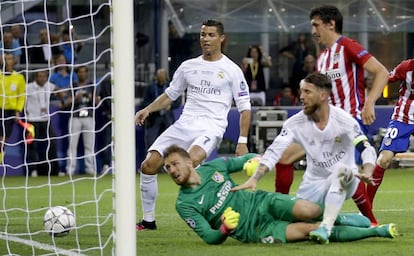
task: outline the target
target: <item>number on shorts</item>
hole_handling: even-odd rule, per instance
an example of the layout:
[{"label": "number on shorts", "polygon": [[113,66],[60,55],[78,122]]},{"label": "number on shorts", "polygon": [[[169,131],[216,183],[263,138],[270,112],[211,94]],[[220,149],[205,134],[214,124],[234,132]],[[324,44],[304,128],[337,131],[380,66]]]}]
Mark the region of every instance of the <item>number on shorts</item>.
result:
[{"label": "number on shorts", "polygon": [[393,139],[397,137],[398,133],[398,129],[394,127],[392,128],[388,128],[385,136],[386,137]]}]

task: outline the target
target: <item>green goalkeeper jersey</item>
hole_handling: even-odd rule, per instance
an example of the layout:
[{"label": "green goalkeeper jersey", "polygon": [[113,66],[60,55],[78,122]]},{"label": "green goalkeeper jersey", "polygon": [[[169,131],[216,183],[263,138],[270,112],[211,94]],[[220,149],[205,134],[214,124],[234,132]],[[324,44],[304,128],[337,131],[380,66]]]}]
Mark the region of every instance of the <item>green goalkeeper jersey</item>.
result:
[{"label": "green goalkeeper jersey", "polygon": [[201,177],[201,185],[195,188],[189,188],[181,187],[176,203],[176,209],[181,217],[206,243],[213,244],[218,244],[223,242],[227,237],[220,232],[221,216],[227,207],[231,207],[236,211],[240,213],[240,218],[238,226],[230,236],[242,242],[251,242],[259,240],[257,229],[260,221],[259,212],[261,207],[260,202],[264,201],[268,192],[260,191],[253,192],[245,190],[231,192],[230,189],[236,185],[229,174],[233,172],[241,171],[245,162],[249,159],[258,155],[250,153],[243,156],[230,158],[220,158],[204,163],[196,169]]}]

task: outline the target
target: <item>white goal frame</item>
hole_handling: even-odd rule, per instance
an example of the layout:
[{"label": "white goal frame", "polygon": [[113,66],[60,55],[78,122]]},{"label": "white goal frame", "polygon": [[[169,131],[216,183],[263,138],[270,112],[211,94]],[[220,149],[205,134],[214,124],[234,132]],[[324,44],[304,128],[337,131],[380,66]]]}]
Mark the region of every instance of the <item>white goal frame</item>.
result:
[{"label": "white goal frame", "polygon": [[133,15],[134,5],[132,0],[114,0],[112,3],[112,20],[113,28],[112,32],[113,52],[113,75],[114,89],[112,93],[114,100],[113,118],[114,128],[114,152],[115,156],[114,160],[115,168],[114,184],[115,188],[114,237],[114,249],[115,255],[129,255],[136,254],[136,228],[135,224],[136,214],[136,186],[135,153],[135,129],[134,116],[135,112],[134,91],[134,28],[134,19]]}]

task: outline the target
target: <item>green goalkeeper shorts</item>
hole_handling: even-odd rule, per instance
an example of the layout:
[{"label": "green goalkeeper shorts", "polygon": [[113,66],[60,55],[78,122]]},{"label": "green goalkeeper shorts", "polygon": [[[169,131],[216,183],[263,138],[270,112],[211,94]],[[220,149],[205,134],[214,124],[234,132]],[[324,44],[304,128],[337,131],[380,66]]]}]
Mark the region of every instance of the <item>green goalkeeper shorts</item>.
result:
[{"label": "green goalkeeper shorts", "polygon": [[256,242],[267,243],[286,243],[286,230],[287,226],[296,220],[293,215],[293,208],[295,204],[299,199],[294,197],[289,196],[284,194],[276,193],[269,193],[260,204],[258,209],[259,213],[259,220],[257,232],[258,232],[257,236],[259,240]]}]

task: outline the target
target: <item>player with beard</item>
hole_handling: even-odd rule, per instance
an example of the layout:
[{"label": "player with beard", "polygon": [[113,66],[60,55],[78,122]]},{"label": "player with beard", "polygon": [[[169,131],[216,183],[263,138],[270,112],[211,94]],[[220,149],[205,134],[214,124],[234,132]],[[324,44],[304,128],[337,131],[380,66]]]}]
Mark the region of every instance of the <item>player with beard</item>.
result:
[{"label": "player with beard", "polygon": [[[382,64],[361,45],[357,41],[342,35],[343,17],[337,7],[325,5],[311,9],[309,17],[312,27],[312,34],[316,41],[325,47],[318,57],[316,67],[316,71],[327,75],[330,79],[332,84],[332,88],[329,100],[330,103],[343,109],[354,117],[359,124],[364,134],[368,134],[367,125],[371,125],[375,120],[375,102],[380,96],[384,87],[388,81],[388,71]],[[303,150],[298,144],[292,144],[286,151],[276,167],[276,191],[284,193],[288,193],[293,180],[293,163],[305,155]],[[358,187],[353,199],[360,211],[371,220],[372,225],[379,225],[372,211],[372,206],[368,198],[365,184],[361,182]],[[364,71],[372,74],[374,78],[372,89],[366,95],[364,80]],[[360,164],[360,157],[356,151],[356,159],[358,164]]]},{"label": "player with beard", "polygon": [[[376,159],[376,150],[371,146],[356,120],[342,109],[329,104],[332,87],[331,81],[326,75],[318,73],[311,73],[300,82],[300,99],[302,103],[302,110],[286,120],[280,133],[266,150],[257,169],[251,178],[242,185],[233,190],[250,188],[255,190],[258,180],[276,164],[284,152],[292,143],[297,143],[304,149],[307,161],[307,166],[297,193],[297,197],[325,205],[322,222],[316,230],[310,232],[310,239],[323,244],[328,243],[331,235],[333,226],[345,200],[353,196],[361,180],[367,183],[372,183],[371,177]],[[359,173],[357,164],[355,162],[355,148],[360,152],[363,163],[363,172]]]}]

